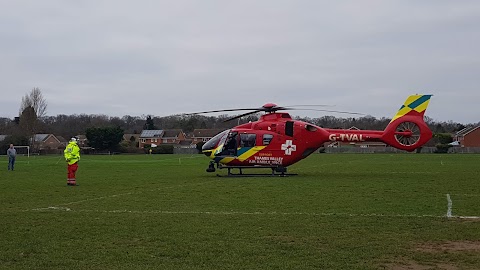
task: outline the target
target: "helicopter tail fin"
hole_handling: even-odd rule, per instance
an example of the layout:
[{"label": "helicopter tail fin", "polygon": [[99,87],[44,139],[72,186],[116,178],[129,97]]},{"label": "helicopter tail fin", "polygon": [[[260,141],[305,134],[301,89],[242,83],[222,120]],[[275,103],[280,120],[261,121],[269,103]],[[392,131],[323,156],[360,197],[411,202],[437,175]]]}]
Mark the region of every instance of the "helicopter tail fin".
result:
[{"label": "helicopter tail fin", "polygon": [[423,120],[423,116],[428,106],[430,99],[432,95],[410,95],[404,103],[400,108],[396,114],[392,119],[390,123],[394,122],[397,119],[407,115],[414,115],[421,116]]},{"label": "helicopter tail fin", "polygon": [[403,150],[412,151],[420,147],[431,139],[432,133],[424,121],[424,115],[432,95],[411,95],[406,100],[389,123],[382,136],[382,141],[392,146]]}]

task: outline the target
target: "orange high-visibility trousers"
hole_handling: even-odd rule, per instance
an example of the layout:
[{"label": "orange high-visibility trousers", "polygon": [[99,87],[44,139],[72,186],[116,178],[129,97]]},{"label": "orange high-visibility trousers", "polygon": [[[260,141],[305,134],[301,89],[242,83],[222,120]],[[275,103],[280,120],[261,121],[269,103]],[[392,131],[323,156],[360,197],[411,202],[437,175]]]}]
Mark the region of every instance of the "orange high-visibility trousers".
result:
[{"label": "orange high-visibility trousers", "polygon": [[78,163],[73,163],[75,164],[68,165],[67,168],[67,184],[72,185],[76,185],[76,172],[78,169]]}]

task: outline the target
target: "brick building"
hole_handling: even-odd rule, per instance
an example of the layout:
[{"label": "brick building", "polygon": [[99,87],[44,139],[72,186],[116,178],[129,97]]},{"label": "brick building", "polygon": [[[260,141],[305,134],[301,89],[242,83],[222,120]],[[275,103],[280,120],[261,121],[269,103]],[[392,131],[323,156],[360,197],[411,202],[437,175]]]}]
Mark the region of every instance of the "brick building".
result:
[{"label": "brick building", "polygon": [[480,147],[480,126],[473,126],[475,127],[471,127],[465,128],[457,132],[454,137],[454,141],[457,142],[459,146],[464,147]]},{"label": "brick building", "polygon": [[51,134],[35,134],[34,140],[36,149],[57,149],[62,148],[66,146],[65,142],[60,141],[55,135]]},{"label": "brick building", "polygon": [[174,129],[170,130],[143,130],[139,137],[139,148],[143,148],[147,144],[152,145],[152,144],[156,145],[165,144],[179,144],[186,139],[184,132],[180,129]]},{"label": "brick building", "polygon": [[206,142],[212,138],[216,135],[224,130],[225,129],[195,129],[193,132],[191,139],[192,139],[192,144],[196,144],[200,142]]}]

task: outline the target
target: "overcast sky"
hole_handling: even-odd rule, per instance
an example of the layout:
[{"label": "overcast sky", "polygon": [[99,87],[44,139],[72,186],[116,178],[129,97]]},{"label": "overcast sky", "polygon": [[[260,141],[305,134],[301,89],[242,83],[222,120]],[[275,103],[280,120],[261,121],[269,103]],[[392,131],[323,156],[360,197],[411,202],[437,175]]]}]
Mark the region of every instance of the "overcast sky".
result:
[{"label": "overcast sky", "polygon": [[[135,116],[148,115],[163,116],[180,113],[240,107],[258,107],[270,101],[280,105],[307,104],[324,104],[335,105],[334,109],[365,113],[378,117],[392,117],[409,94],[434,94],[426,115],[438,121],[452,120],[463,123],[480,122],[480,1],[406,0],[297,1],[269,0],[214,1],[204,0],[147,1],[91,0],[74,1],[62,0],[0,0],[0,117],[17,117],[22,97],[34,87],[39,87],[48,103],[47,115],[68,114],[104,114],[112,116],[130,115]],[[324,113],[295,111],[294,115],[321,117]]]}]

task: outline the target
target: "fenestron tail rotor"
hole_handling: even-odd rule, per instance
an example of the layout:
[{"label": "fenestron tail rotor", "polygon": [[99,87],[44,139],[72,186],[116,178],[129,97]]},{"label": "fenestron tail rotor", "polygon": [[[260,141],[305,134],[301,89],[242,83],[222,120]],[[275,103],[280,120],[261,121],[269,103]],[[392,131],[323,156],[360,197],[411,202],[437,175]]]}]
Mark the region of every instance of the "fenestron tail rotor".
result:
[{"label": "fenestron tail rotor", "polygon": [[[401,122],[397,127],[395,131],[396,131],[395,138],[397,142],[404,146],[410,146],[414,145],[420,140],[421,132],[419,127],[416,123],[410,122]],[[403,135],[404,132],[409,132],[409,134],[407,135]]]}]

